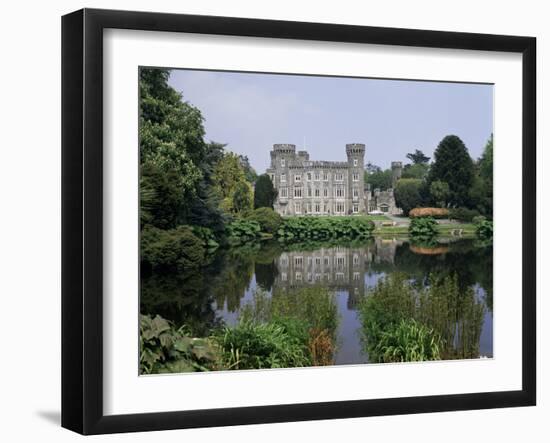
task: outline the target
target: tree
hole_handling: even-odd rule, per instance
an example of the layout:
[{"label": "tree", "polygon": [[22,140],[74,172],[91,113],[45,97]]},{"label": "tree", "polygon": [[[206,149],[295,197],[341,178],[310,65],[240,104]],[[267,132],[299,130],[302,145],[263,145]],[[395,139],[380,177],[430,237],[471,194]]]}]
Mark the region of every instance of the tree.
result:
[{"label": "tree", "polygon": [[277,192],[273,185],[271,178],[267,174],[263,174],[258,177],[255,184],[254,195],[254,208],[256,209],[262,207],[272,208],[277,196]]},{"label": "tree", "polygon": [[412,161],[414,165],[421,164],[425,164],[429,162],[430,158],[430,157],[425,156],[423,152],[420,150],[416,149],[414,153],[409,153],[405,156]]},{"label": "tree", "polygon": [[449,191],[448,203],[453,207],[467,206],[470,204],[469,193],[474,180],[474,165],[466,147],[460,138],[454,135],[447,135],[439,144],[434,154],[435,161],[431,166],[428,176],[428,186],[435,181],[442,181],[448,183]]},{"label": "tree", "polygon": [[239,183],[246,181],[244,171],[241,165],[239,157],[235,154],[228,151],[218,162],[214,169],[212,177],[214,191],[221,201],[221,205],[224,211],[231,212],[233,208],[233,195]]},{"label": "tree", "polygon": [[371,189],[377,189],[385,190],[392,187],[392,171],[389,169],[383,171],[379,168],[371,173],[365,172],[365,182],[371,186]]},{"label": "tree", "polygon": [[239,155],[239,159],[245,175],[245,178],[248,182],[253,183],[255,182],[258,176],[256,172],[252,166],[251,166],[247,155]]},{"label": "tree", "polygon": [[181,94],[168,85],[169,70],[152,68],[143,68],[139,70],[140,114],[139,136],[140,142],[140,182],[141,220],[142,228],[147,222],[162,229],[170,229],[181,223],[185,208],[189,207],[196,196],[198,186],[203,176],[200,166],[207,152],[207,146],[203,141],[204,132],[202,115],[198,109],[187,103],[183,102]]},{"label": "tree", "polygon": [[253,203],[253,194],[251,185],[247,182],[243,180],[237,183],[235,190],[232,197],[232,208],[234,212],[239,213],[252,209]]},{"label": "tree", "polygon": [[446,203],[449,196],[449,187],[447,183],[439,180],[435,180],[437,181],[432,182],[430,186],[430,193],[437,206],[442,207],[446,207]]},{"label": "tree", "polygon": [[425,179],[428,173],[429,169],[429,165],[425,163],[417,163],[415,164],[407,164],[404,166],[401,178]]},{"label": "tree", "polygon": [[480,211],[487,216],[492,218],[493,208],[493,135],[491,135],[486,145],[483,153],[478,163],[478,168],[479,174],[471,191],[471,197],[476,200],[477,206]]},{"label": "tree", "polygon": [[141,166],[152,165],[162,173],[174,172],[177,176],[175,185],[179,187],[183,201],[191,199],[194,195],[197,183],[201,178],[201,172],[197,165],[205,154],[206,145],[203,138],[204,134],[203,119],[199,110],[188,103],[182,101],[182,95],[168,85],[169,70],[160,69],[142,68],[139,73],[140,77],[139,85],[140,89],[140,123],[139,127],[140,147],[140,158]]},{"label": "tree", "polygon": [[422,204],[421,192],[422,180],[414,179],[400,179],[397,183],[394,193],[395,200],[398,207],[402,209],[405,215],[408,215],[410,210]]}]

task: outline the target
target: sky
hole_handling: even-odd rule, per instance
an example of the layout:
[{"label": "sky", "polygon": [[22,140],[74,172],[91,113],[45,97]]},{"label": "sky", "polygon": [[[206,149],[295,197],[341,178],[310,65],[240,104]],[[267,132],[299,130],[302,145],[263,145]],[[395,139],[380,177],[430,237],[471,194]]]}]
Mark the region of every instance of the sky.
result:
[{"label": "sky", "polygon": [[294,143],[298,150],[307,149],[311,160],[346,160],[345,147],[346,143],[364,143],[366,147],[365,160],[386,169],[392,161],[408,162],[406,154],[420,148],[430,158],[443,137],[452,134],[459,136],[465,144],[474,160],[479,158],[493,130],[493,85],[377,79],[222,72],[215,71],[173,70],[168,83],[181,93],[184,100],[199,108],[205,120],[206,140],[228,144],[226,150],[247,156],[258,173],[263,173],[269,165],[272,146],[277,143]]}]

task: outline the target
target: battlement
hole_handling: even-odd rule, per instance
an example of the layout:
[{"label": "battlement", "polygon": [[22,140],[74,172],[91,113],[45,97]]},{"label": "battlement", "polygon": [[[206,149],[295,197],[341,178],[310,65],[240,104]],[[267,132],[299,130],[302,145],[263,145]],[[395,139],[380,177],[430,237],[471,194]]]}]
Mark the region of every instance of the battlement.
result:
[{"label": "battlement", "polygon": [[393,169],[402,168],[402,162],[398,161],[392,161],[391,164],[391,168]]},{"label": "battlement", "polygon": [[274,144],[273,146],[273,150],[275,151],[289,153],[295,153],[296,151],[296,145],[292,144]]},{"label": "battlement", "polygon": [[365,144],[359,143],[352,143],[350,144],[346,144],[346,152],[348,155],[353,154],[364,154],[365,152]]}]

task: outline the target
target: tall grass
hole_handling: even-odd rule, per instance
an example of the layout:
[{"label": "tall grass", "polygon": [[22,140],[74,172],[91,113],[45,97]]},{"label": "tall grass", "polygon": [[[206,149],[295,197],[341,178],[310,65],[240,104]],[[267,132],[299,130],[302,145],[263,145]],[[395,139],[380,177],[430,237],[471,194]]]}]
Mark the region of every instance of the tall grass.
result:
[{"label": "tall grass", "polygon": [[256,291],[253,300],[242,308],[239,321],[236,326],[223,328],[216,336],[217,340],[224,352],[228,366],[237,369],[280,367],[315,366],[332,364],[336,345],[336,331],[338,324],[337,308],[334,295],[324,288],[313,287],[287,293],[277,293],[272,296],[261,290]]},{"label": "tall grass", "polygon": [[405,275],[397,273],[380,280],[374,290],[361,301],[359,308],[359,313],[366,350],[371,361],[409,361],[479,357],[479,341],[485,308],[482,301],[476,299],[473,288],[460,289],[456,275],[443,278],[431,274],[427,287],[419,287],[407,279]]}]

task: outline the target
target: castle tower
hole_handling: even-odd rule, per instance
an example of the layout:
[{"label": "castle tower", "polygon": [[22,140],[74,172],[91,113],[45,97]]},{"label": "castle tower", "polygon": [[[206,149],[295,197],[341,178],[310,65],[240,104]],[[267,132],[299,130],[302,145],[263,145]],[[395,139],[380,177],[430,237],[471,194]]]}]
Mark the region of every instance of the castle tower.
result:
[{"label": "castle tower", "polygon": [[271,157],[271,169],[278,170],[276,169],[287,168],[289,162],[295,159],[296,155],[296,145],[292,144],[274,144],[273,149],[270,153]]},{"label": "castle tower", "polygon": [[355,143],[350,144],[346,144],[346,151],[348,162],[351,168],[355,169],[358,168],[362,170],[364,169],[365,144]]},{"label": "castle tower", "polygon": [[391,161],[392,179],[392,187],[395,188],[398,180],[401,178],[402,174],[402,162],[397,161],[393,161],[392,163]]},{"label": "castle tower", "polygon": [[346,144],[346,151],[349,174],[348,179],[347,200],[348,214],[358,214],[368,212],[365,203],[364,176],[365,148],[365,144],[357,143],[350,144]]}]

